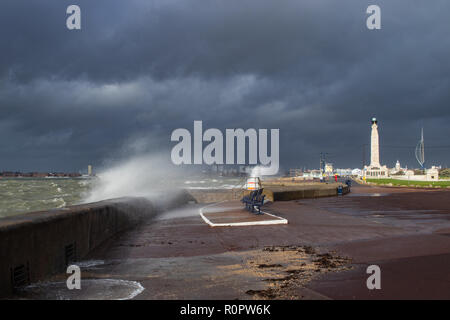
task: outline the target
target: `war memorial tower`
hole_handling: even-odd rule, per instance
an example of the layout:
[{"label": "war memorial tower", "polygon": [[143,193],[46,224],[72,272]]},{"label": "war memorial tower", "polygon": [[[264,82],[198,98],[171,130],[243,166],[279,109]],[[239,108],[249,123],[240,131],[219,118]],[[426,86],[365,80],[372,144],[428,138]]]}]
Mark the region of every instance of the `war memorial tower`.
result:
[{"label": "war memorial tower", "polygon": [[371,121],[371,158],[370,156],[371,161],[369,166],[365,166],[363,170],[363,175],[370,178],[384,178],[388,177],[388,168],[385,166],[381,166],[380,162],[379,151],[379,143],[378,124],[378,120],[374,117]]}]

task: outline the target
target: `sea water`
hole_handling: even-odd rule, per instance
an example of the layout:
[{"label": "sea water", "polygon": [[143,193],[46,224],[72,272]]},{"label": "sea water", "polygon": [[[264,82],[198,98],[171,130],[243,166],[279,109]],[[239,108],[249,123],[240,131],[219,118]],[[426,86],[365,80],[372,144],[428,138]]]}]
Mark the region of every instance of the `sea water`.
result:
[{"label": "sea water", "polygon": [[84,196],[85,192],[89,192],[91,181],[87,179],[75,178],[2,178],[0,181],[0,218],[27,212],[37,211],[63,207],[79,203]]},{"label": "sea water", "polygon": [[[139,185],[140,194],[136,194],[136,190],[130,185],[130,181],[123,182],[119,179],[110,181],[103,178],[101,176],[93,179],[75,178],[0,178],[0,218],[19,214],[29,212],[61,208],[82,203],[104,200],[115,197],[136,195],[139,196],[144,196],[151,193],[152,186],[161,184],[149,181],[149,183]],[[192,176],[178,181],[171,181],[172,186],[166,184],[165,188],[170,188],[174,187],[188,189],[224,189],[239,188],[245,186],[245,178]],[[115,184],[124,184],[116,188],[117,192],[110,193],[104,192],[102,187],[97,187],[106,180],[108,185]],[[129,188],[131,190],[128,195]]]}]

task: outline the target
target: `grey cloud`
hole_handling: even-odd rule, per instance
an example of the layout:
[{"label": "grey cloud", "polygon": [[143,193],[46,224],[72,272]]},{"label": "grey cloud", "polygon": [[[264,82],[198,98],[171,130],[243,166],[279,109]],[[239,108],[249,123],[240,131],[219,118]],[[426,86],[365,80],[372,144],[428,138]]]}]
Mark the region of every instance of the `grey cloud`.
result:
[{"label": "grey cloud", "polygon": [[[0,6],[0,130],[4,169],[77,170],[89,162],[98,163],[116,155],[123,145],[138,139],[148,139],[156,150],[170,149],[170,131],[180,127],[191,128],[194,120],[203,120],[206,127],[230,128],[239,127],[280,128],[281,142],[280,159],[285,168],[296,166],[317,166],[319,152],[328,152],[330,160],[338,166],[353,167],[361,165],[362,145],[369,141],[368,121],[373,114],[380,119],[382,159],[390,165],[398,158],[410,166],[415,165],[411,150],[404,147],[415,145],[420,127],[424,126],[428,145],[447,145],[449,117],[450,45],[448,11],[450,4],[446,1],[376,1],[382,9],[382,31],[370,31],[365,28],[365,10],[371,1],[318,1],[276,0],[212,1],[188,0],[75,1],[82,9],[82,31],[65,30],[65,8],[73,2],[44,0],[40,1],[6,0]],[[429,162],[446,164],[450,149],[429,148]]]}]

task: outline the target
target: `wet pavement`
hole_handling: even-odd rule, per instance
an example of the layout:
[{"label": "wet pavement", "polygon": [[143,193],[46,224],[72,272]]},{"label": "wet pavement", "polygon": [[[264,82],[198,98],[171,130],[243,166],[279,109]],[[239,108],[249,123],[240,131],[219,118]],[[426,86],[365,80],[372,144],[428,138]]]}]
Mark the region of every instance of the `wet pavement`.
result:
[{"label": "wet pavement", "polygon": [[310,199],[302,201],[303,204],[341,214],[350,215],[367,218],[378,223],[424,233],[436,231],[440,229],[444,226],[450,224],[450,191],[397,188],[384,188],[384,192],[378,192],[380,188],[374,188],[362,186],[353,187],[353,192],[349,195],[345,197],[320,199]]},{"label": "wet pavement", "polygon": [[[87,291],[76,294],[61,289],[60,284],[68,276],[63,273],[40,285],[45,289],[30,288],[27,292],[21,294],[21,298],[34,298],[153,299],[299,299],[436,298],[450,299],[450,191],[354,186],[351,194],[346,196],[271,203],[264,206],[265,210],[290,221],[287,225],[229,227],[213,228],[207,225],[199,215],[200,205],[192,205],[166,213],[134,229],[115,237],[92,252],[82,267],[82,276],[85,281],[108,280],[101,282],[86,282]],[[371,264],[380,265],[382,273],[382,289],[374,291],[366,288],[366,267]],[[275,247],[292,249],[266,250]],[[256,266],[270,266],[267,270]]]}]

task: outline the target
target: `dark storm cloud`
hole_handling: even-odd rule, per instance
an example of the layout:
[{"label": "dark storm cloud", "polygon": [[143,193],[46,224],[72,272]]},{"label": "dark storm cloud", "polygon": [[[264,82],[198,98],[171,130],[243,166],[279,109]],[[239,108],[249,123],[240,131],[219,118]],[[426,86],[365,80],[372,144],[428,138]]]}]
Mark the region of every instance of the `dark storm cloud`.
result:
[{"label": "dark storm cloud", "polygon": [[[317,166],[319,152],[328,152],[330,161],[341,167],[361,166],[362,146],[369,140],[368,120],[375,114],[380,120],[382,160],[391,166],[398,157],[405,164],[414,165],[412,150],[404,148],[416,144],[420,127],[424,126],[428,145],[447,145],[450,95],[450,45],[448,12],[450,8],[448,1],[375,1],[382,8],[382,30],[370,32],[365,26],[367,1],[314,1],[286,0],[204,1],[200,0],[130,1],[28,1],[2,1],[0,8],[0,146],[2,150],[2,169],[73,170],[117,156],[124,145],[146,140],[150,148],[161,151],[170,149],[170,132],[179,127],[191,128],[193,120],[203,120],[206,127],[231,128],[239,127],[280,128],[281,162],[284,167]],[[69,4],[79,4],[82,11],[82,31],[70,31],[65,28],[65,10]],[[431,162],[447,164],[450,149],[434,148],[427,153]]]}]

